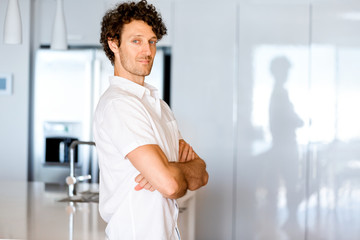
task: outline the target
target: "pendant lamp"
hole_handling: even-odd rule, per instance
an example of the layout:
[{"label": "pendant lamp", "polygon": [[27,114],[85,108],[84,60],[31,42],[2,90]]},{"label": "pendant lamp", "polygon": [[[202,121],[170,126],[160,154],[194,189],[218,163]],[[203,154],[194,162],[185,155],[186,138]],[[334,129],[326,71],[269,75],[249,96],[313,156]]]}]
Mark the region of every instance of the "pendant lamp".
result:
[{"label": "pendant lamp", "polygon": [[57,0],[56,12],[55,17],[53,28],[52,39],[51,45],[51,49],[58,50],[66,50],[68,46],[67,39],[67,33],[65,20],[63,4],[63,0]]},{"label": "pendant lamp", "polygon": [[9,0],[8,3],[5,20],[4,27],[4,32],[3,39],[5,44],[21,44],[22,42],[22,25],[20,11],[19,7],[18,0]]}]

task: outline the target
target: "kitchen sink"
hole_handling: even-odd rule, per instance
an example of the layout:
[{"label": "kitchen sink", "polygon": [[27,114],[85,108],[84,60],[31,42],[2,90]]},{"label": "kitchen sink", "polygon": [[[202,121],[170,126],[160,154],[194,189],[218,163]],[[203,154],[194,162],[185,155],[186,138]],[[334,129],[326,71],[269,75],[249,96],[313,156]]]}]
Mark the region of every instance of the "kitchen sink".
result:
[{"label": "kitchen sink", "polygon": [[68,197],[58,200],[60,202],[82,202],[84,203],[89,202],[98,203],[99,201],[99,192],[88,191],[85,191],[81,192],[77,195],[70,197]]}]

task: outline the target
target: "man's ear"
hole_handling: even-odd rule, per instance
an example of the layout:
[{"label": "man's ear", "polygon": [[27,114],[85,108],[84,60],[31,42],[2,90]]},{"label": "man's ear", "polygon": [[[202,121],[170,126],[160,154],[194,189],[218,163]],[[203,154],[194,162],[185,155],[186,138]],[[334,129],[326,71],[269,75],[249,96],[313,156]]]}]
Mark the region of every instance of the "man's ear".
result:
[{"label": "man's ear", "polygon": [[118,44],[118,40],[110,38],[108,38],[108,44],[109,48],[113,51],[112,52],[116,53],[114,52],[118,52],[119,47]]}]

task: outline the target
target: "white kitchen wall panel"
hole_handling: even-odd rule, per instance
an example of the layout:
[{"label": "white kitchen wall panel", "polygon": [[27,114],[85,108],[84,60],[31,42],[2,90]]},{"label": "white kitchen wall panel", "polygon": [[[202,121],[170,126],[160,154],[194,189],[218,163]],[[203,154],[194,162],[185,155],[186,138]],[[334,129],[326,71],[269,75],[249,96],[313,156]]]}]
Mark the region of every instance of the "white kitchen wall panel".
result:
[{"label": "white kitchen wall panel", "polygon": [[196,219],[196,240],[206,240],[231,239],[232,233],[233,211],[233,122],[233,85],[234,77],[236,9],[235,4],[210,1],[177,1],[174,7],[174,30],[173,40],[171,98],[172,108],[179,123],[180,130],[185,140],[189,142],[201,157],[205,159],[210,177],[208,185],[197,192]]}]

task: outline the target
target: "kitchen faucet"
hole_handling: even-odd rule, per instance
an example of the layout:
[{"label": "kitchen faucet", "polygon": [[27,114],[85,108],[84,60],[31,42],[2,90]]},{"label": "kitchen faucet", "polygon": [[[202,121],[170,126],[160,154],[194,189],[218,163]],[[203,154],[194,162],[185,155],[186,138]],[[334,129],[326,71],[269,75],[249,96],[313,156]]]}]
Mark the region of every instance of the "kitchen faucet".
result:
[{"label": "kitchen faucet", "polygon": [[95,146],[95,144],[94,142],[86,141],[73,141],[70,145],[69,149],[70,155],[70,160],[69,158],[70,166],[70,177],[69,175],[66,179],[66,183],[68,184],[68,193],[69,197],[72,197],[76,195],[76,183],[80,181],[83,181],[91,179],[91,175],[79,176],[76,177],[75,174],[75,156],[74,158],[75,147],[80,144],[91,145]]}]

